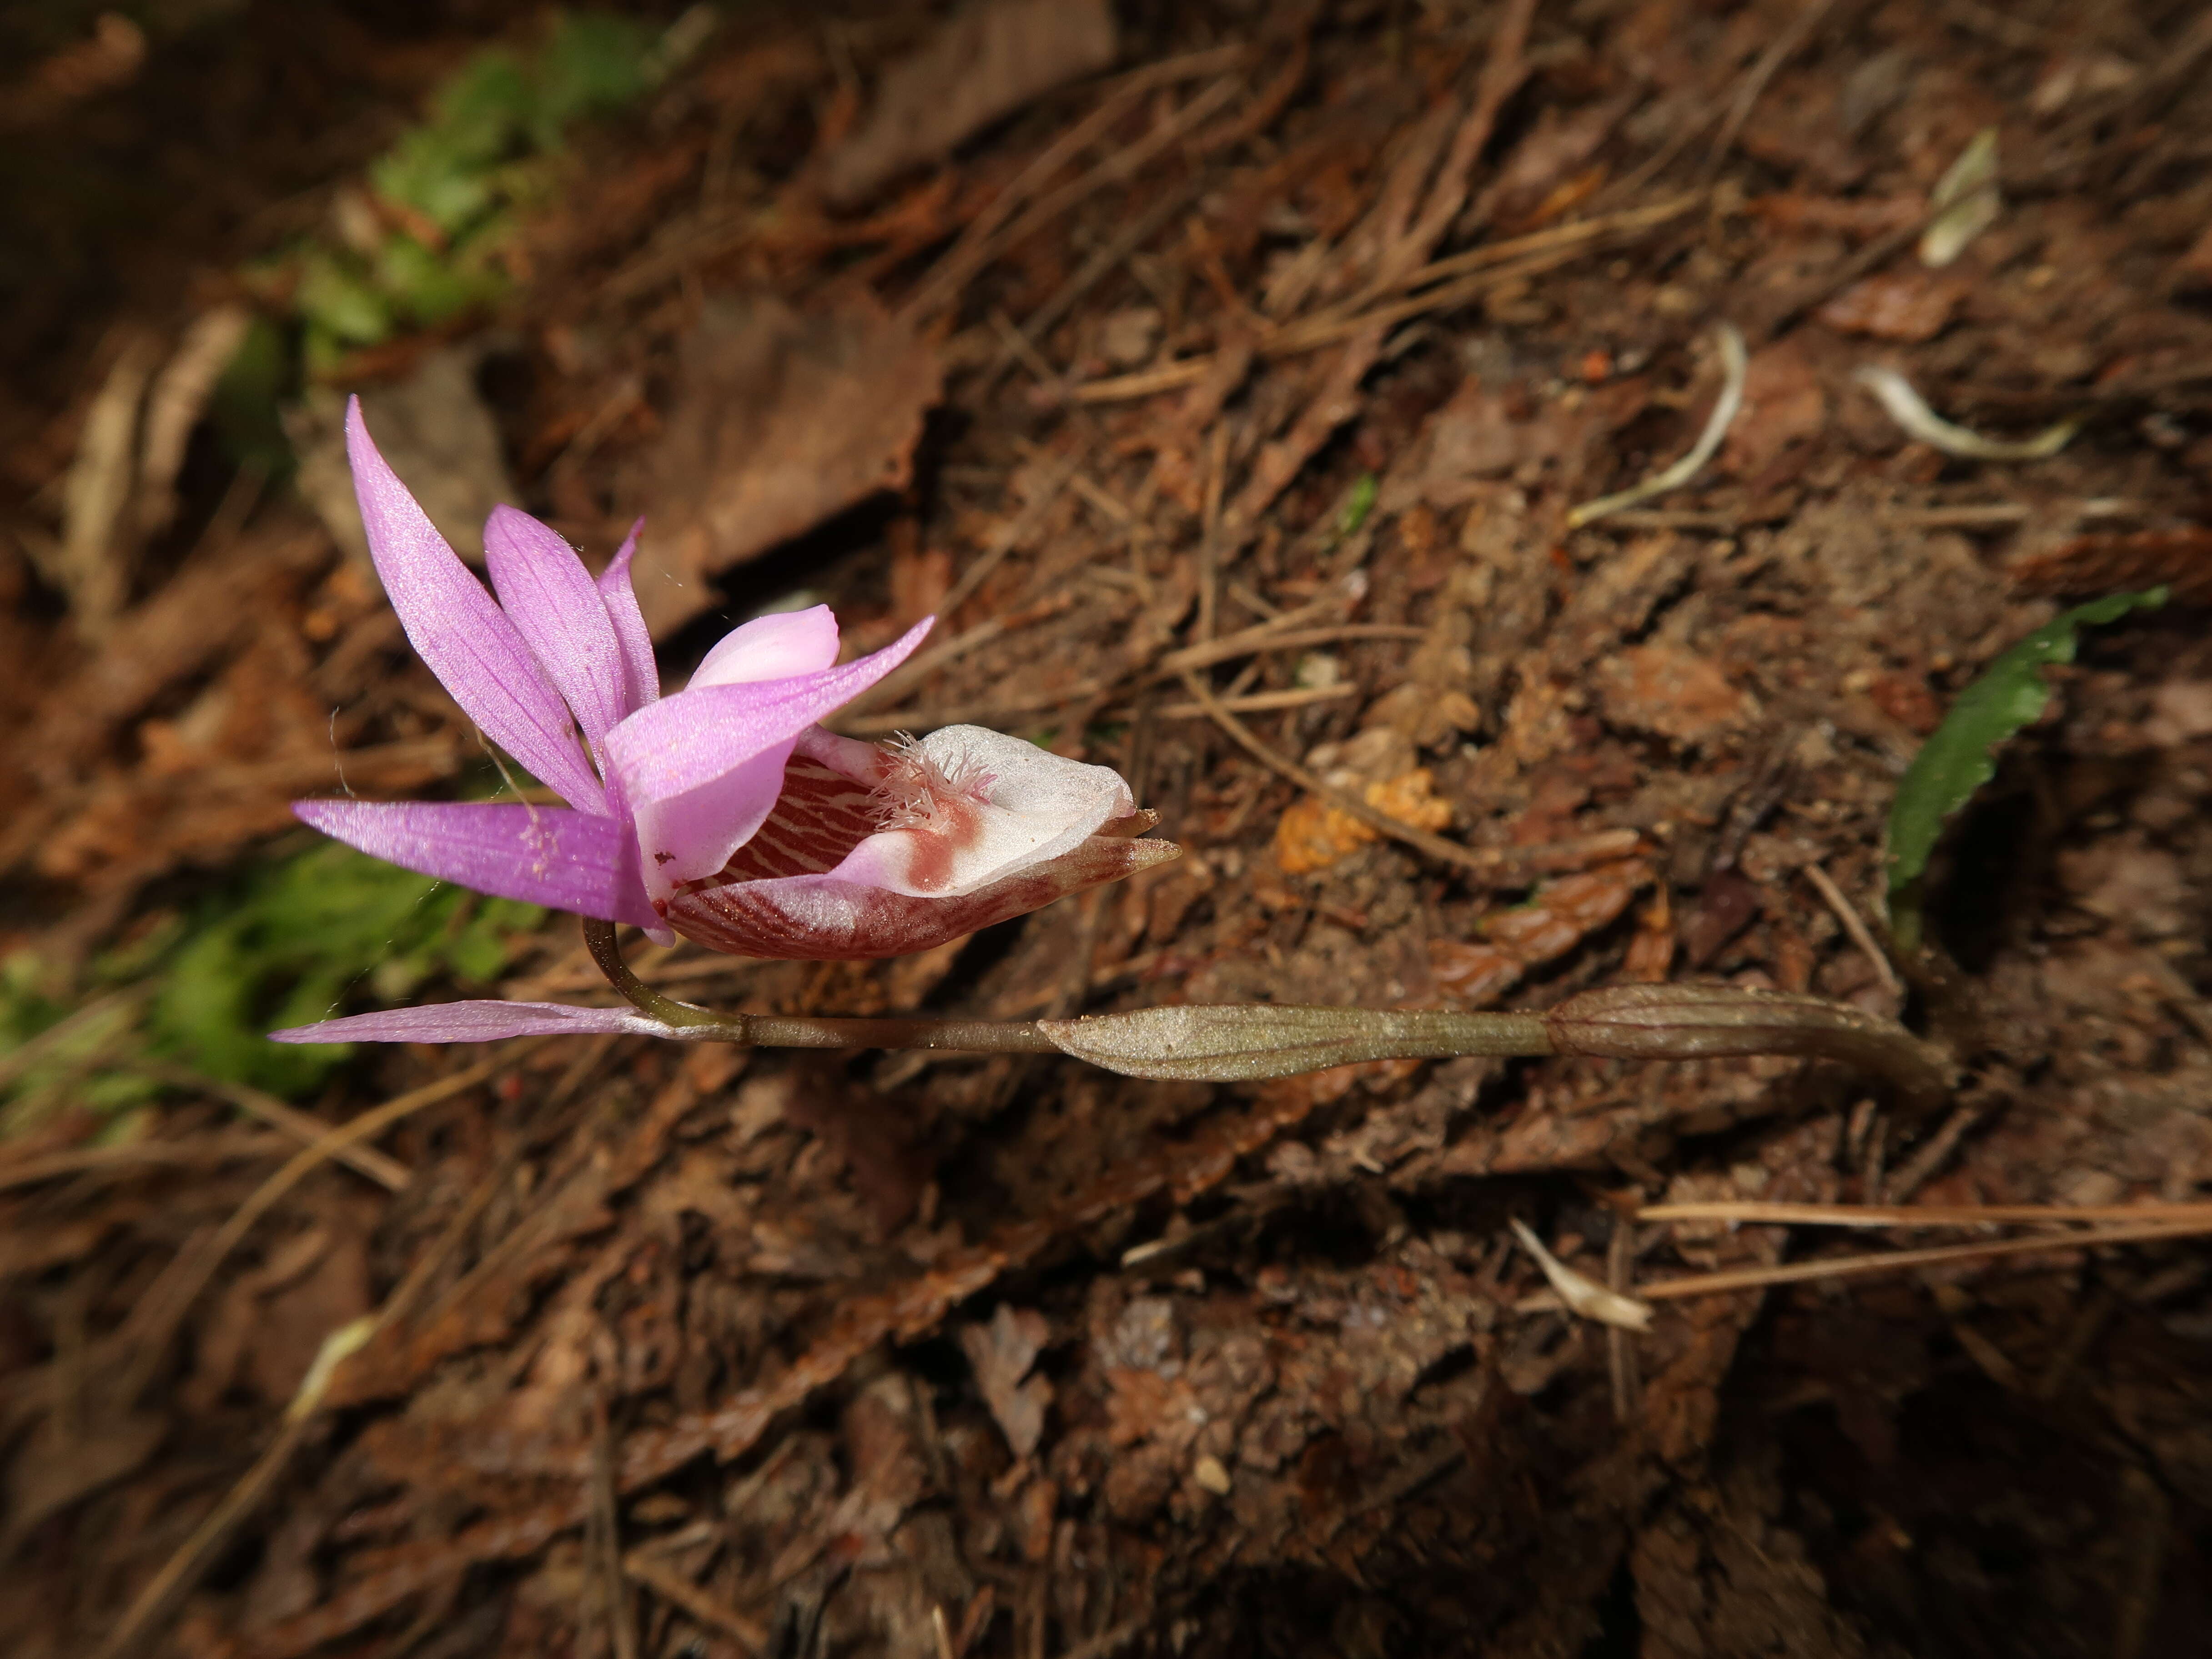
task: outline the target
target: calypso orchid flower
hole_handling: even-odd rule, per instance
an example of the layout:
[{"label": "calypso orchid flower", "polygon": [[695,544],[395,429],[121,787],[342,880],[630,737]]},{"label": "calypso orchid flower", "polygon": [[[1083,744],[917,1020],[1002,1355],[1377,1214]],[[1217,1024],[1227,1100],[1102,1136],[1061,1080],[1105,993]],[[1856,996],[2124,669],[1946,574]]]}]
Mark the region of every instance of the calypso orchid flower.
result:
[{"label": "calypso orchid flower", "polygon": [[[840,665],[838,627],[827,606],[745,623],[714,647],[684,690],[662,698],[648,634],[629,580],[636,530],[597,580],[558,533],[514,507],[495,508],[483,537],[491,594],[464,566],[372,444],[356,401],[346,419],[349,452],[368,543],[379,574],[416,650],[481,730],[568,804],[296,802],[297,816],[338,840],[386,860],[490,894],[571,911],[599,923],[633,923],[666,943],[677,933],[735,956],[860,960],[922,951],[1178,855],[1172,843],[1134,839],[1156,823],[1113,769],[1069,761],[1000,732],[960,725],[887,746],[840,737],[817,723],[890,673],[921,643],[928,620],[881,651]],[[281,1042],[457,1041],[586,1030],[672,1033],[668,1026],[631,1010],[477,1000],[337,1018],[272,1034]]]}]

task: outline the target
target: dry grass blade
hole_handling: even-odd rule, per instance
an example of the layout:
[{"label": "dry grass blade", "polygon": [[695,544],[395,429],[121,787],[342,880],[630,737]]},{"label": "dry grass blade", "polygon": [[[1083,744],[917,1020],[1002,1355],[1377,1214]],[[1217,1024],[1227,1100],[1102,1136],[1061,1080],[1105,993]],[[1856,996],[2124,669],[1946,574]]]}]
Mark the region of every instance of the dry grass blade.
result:
[{"label": "dry grass blade", "polygon": [[1869,367],[1859,369],[1855,378],[1872,392],[1892,418],[1914,439],[1957,458],[2002,462],[2021,462],[2050,459],[2063,449],[2080,428],[2081,421],[2071,418],[2055,423],[2031,437],[2017,441],[1992,439],[1938,416],[1906,377],[1887,367]]},{"label": "dry grass blade", "polygon": [[160,1364],[186,1313],[229,1254],[264,1214],[311,1173],[333,1158],[341,1148],[366,1142],[412,1114],[449,1099],[485,1080],[513,1060],[518,1049],[483,1061],[398,1097],[327,1132],[319,1141],[297,1153],[249,1196],[174,1281],[166,1285],[164,1305],[147,1315],[143,1341],[123,1390],[125,1398],[137,1398]]},{"label": "dry grass blade", "polygon": [[[1195,703],[1248,755],[1304,790],[1382,834],[1486,882],[1509,886],[1526,878],[1529,867],[1528,849],[1474,849],[1401,822],[1347,792],[1328,783],[1304,766],[1275,751],[1233,714],[1196,673],[1186,668],[1179,677]],[[1633,831],[1626,833],[1632,848],[1636,840]]]},{"label": "dry grass blade", "polygon": [[[1859,1277],[2031,1255],[2166,1240],[2185,1240],[2212,1234],[2212,1215],[2191,1221],[2117,1226],[2060,1234],[1876,1253],[1718,1272],[1638,1285],[1635,1294],[1644,1301],[1657,1302],[1763,1289],[1776,1285]],[[1525,1313],[1553,1310],[1562,1304],[1553,1294],[1543,1293],[1518,1302],[1516,1310]]]},{"label": "dry grass blade", "polygon": [[1741,407],[1748,370],[1748,358],[1743,336],[1732,325],[1723,324],[1716,332],[1726,380],[1696,443],[1678,461],[1628,489],[1584,502],[1566,514],[1566,527],[1575,529],[1681,486],[1692,480],[1718,451]]},{"label": "dry grass blade", "polygon": [[1556,1295],[1574,1314],[1616,1328],[1642,1333],[1650,1331],[1653,1311],[1647,1304],[1590,1279],[1556,1258],[1526,1224],[1516,1217],[1510,1221],[1514,1236],[1535,1261]]},{"label": "dry grass blade", "polygon": [[2212,1224],[2212,1202],[2162,1205],[2047,1206],[2028,1205],[1957,1206],[1830,1205],[1726,1200],[1645,1206],[1636,1212],[1639,1222],[1717,1222],[1733,1224],[1779,1224],[1870,1228],[1974,1226],[2030,1224],[2068,1224],[2119,1222],[2183,1225]]},{"label": "dry grass blade", "polygon": [[771,1648],[771,1634],[763,1626],[697,1587],[672,1567],[642,1548],[631,1550],[623,1558],[622,1569],[629,1578],[682,1611],[702,1626],[721,1632],[753,1654],[765,1654]]},{"label": "dry grass blade", "polygon": [[[313,1145],[330,1131],[331,1125],[264,1091],[250,1085],[204,1077],[181,1068],[164,1068],[157,1074],[176,1085],[213,1094],[303,1144]],[[403,1163],[368,1146],[349,1145],[333,1153],[336,1159],[394,1193],[404,1189],[413,1174]]]},{"label": "dry grass blade", "polygon": [[[1480,252],[1483,266],[1468,276],[1364,311],[1322,313],[1267,330],[1259,337],[1255,349],[1267,358],[1295,356],[1334,344],[1372,325],[1388,326],[1474,301],[1489,293],[1552,271],[1583,256],[1681,216],[1705,197],[1699,192],[1658,204],[1493,245],[1461,257],[1471,261]],[[1122,401],[1190,386],[1207,378],[1221,354],[1212,353],[1118,376],[1102,378],[1071,388],[1070,400],[1085,404]],[[1416,283],[1435,267],[1425,267],[1407,280]]]},{"label": "dry grass blade", "polygon": [[343,1362],[367,1341],[380,1322],[375,1316],[351,1322],[326,1338],[289,1407],[276,1437],[148,1582],[94,1652],[93,1659],[114,1659],[150,1635],[193,1583],[240,1521],[248,1515],[289,1464]]},{"label": "dry grass blade", "polygon": [[0,1168],[0,1192],[88,1173],[159,1168],[208,1168],[222,1164],[275,1156],[294,1143],[287,1137],[274,1133],[236,1133],[226,1134],[204,1134],[180,1140],[152,1140],[75,1148],[18,1159]]}]

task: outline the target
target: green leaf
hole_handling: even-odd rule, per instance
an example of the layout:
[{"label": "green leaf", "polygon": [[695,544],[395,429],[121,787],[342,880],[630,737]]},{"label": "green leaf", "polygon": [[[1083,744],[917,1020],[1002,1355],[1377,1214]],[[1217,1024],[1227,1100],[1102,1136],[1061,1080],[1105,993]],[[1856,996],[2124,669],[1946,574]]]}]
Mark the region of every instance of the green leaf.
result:
[{"label": "green leaf", "polygon": [[1375,473],[1363,473],[1355,482],[1348,499],[1340,513],[1336,529],[1336,535],[1339,539],[1353,534],[1359,529],[1372,511],[1379,495],[1379,483]]},{"label": "green leaf", "polygon": [[304,260],[294,300],[301,315],[311,324],[340,342],[351,345],[374,345],[391,332],[392,318],[386,300],[347,258],[318,249]]},{"label": "green leaf", "polygon": [[2043,714],[2050,693],[2040,671],[2046,664],[2070,662],[2075,657],[2079,630],[2084,626],[2109,624],[2136,609],[2155,609],[2164,604],[2168,590],[2162,588],[2116,594],[2072,608],[2002,653],[1965,691],[1908,767],[1893,803],[1887,831],[1893,933],[1902,948],[1916,949],[1919,936],[1918,883],[1945,825],[1995,774],[1995,748]]},{"label": "green leaf", "polygon": [[448,234],[459,233],[491,209],[495,196],[487,173],[499,158],[467,155],[440,128],[422,128],[407,132],[392,152],[374,163],[369,171],[372,185],[381,196],[414,208]]},{"label": "green leaf", "polygon": [[1375,1059],[1481,1054],[1511,1055],[1550,1054],[1553,1048],[1540,1018],[1530,1015],[1375,1010],[1275,1005],[1164,1006],[1126,1012],[1038,1021],[1038,1029],[1064,1053],[1121,1074],[1153,1079],[1220,1081],[1267,1079]]},{"label": "green leaf", "polygon": [[635,100],[650,85],[653,33],[644,26],[629,19],[600,12],[561,15],[536,59],[537,104],[532,118],[533,138],[541,150],[557,149],[568,124],[583,117],[618,109]]},{"label": "green leaf", "polygon": [[489,985],[504,972],[518,937],[536,927],[545,914],[535,906],[492,900],[378,861],[331,842],[257,872],[208,907],[150,969],[157,984],[141,1037],[118,1046],[172,1054],[210,1075],[294,1095],[311,1088],[351,1052],[346,1046],[287,1047],[267,1042],[266,1030],[322,1018],[357,992],[386,1001],[403,1001],[427,981],[446,976],[469,985]]},{"label": "green leaf", "polygon": [[257,317],[210,396],[208,413],[227,453],[236,465],[256,466],[265,477],[279,477],[290,471],[294,455],[283,428],[279,410],[296,372],[284,335],[265,317]]},{"label": "green leaf", "polygon": [[431,121],[418,131],[423,139],[455,164],[483,166],[506,158],[530,127],[540,106],[532,74],[512,52],[495,46],[477,52],[437,92]]},{"label": "green leaf", "polygon": [[411,235],[394,234],[379,252],[376,272],[379,283],[393,301],[394,308],[420,324],[434,325],[480,305],[499,298],[506,285],[503,275],[489,266],[444,259]]}]

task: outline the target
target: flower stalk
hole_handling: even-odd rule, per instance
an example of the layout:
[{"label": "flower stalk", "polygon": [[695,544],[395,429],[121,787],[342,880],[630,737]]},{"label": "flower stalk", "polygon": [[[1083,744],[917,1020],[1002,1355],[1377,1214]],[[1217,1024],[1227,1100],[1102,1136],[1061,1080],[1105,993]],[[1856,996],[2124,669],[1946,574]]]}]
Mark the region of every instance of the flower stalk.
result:
[{"label": "flower stalk", "polygon": [[1830,1060],[1883,1079],[1908,1105],[1929,1105],[1948,1091],[1952,1073],[1944,1054],[1896,1024],[1847,1005],[1807,995],[1693,985],[1623,986],[1583,993],[1542,1012],[1467,1012],[1270,1005],[1174,1006],[1062,1019],[1009,1021],[720,1014],[668,998],[644,985],[622,960],[612,923],[586,919],[586,945],[610,983],[673,1041],[722,1041],[755,1047],[1064,1054],[1121,1074],[1161,1081],[1262,1081],[1364,1060],[1571,1055],[1662,1060],[1779,1054]]}]

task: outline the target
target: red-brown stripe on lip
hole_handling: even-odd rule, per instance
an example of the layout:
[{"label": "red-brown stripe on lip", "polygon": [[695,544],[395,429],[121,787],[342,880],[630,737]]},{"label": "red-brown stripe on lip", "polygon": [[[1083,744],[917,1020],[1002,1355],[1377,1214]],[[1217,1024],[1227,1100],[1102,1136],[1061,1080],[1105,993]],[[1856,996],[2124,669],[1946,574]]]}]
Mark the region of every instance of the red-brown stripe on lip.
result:
[{"label": "red-brown stripe on lip", "polygon": [[1182,854],[1173,842],[1093,836],[1065,854],[968,894],[949,898],[921,897],[820,877],[741,882],[681,890],[664,912],[670,925],[688,939],[727,954],[777,959],[859,961],[921,951],[1040,908],[1062,896],[1126,877]]},{"label": "red-brown stripe on lip", "polygon": [[873,791],[805,757],[794,755],[787,765],[783,786],[774,811],[752,837],[738,848],[716,875],[682,884],[678,894],[747,882],[823,872],[836,867],[857,844],[878,830],[881,813]]}]

